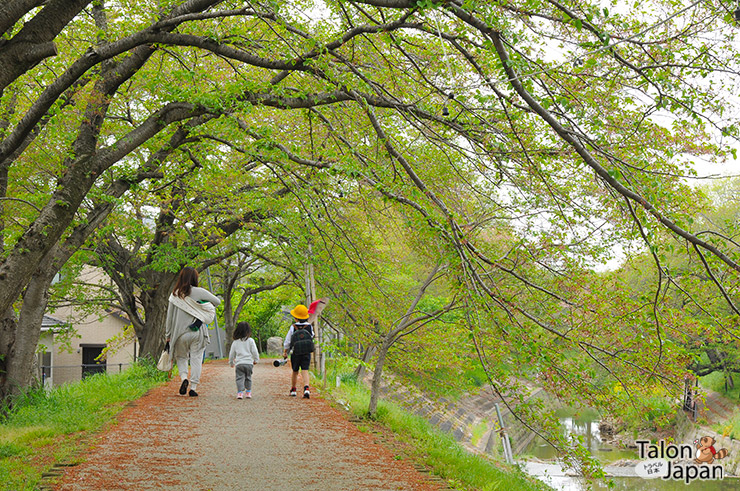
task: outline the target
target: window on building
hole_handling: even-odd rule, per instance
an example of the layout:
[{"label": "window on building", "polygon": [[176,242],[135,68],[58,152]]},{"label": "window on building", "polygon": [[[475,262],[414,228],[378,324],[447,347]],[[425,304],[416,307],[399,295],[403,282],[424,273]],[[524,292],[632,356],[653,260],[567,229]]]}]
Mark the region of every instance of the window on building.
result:
[{"label": "window on building", "polygon": [[82,378],[97,373],[102,373],[106,372],[106,360],[98,361],[97,359],[101,354],[106,345],[85,345],[81,345],[82,353]]},{"label": "window on building", "polygon": [[47,351],[41,355],[41,373],[43,385],[46,386],[47,382],[51,377],[51,353]]}]

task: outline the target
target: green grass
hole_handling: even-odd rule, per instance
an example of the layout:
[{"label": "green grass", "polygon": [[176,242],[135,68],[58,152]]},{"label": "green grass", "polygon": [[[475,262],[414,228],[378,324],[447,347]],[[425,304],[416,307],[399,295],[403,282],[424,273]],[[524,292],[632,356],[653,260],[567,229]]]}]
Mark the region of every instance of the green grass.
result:
[{"label": "green grass", "polygon": [[724,374],[720,372],[714,372],[710,374],[699,378],[701,386],[721,394],[726,398],[733,401],[738,401],[740,398],[740,376],[734,375],[733,380],[734,378],[735,387],[725,392],[725,381]]},{"label": "green grass", "polygon": [[[406,412],[394,404],[380,400],[375,420],[393,432],[400,441],[407,444],[412,449],[410,457],[423,465],[457,489],[464,489],[488,491],[510,489],[525,490],[545,490],[550,488],[526,474],[518,468],[471,454],[455,441],[453,437],[438,430],[424,419]],[[369,389],[355,382],[351,377],[340,376],[344,382],[336,389],[332,383],[324,389],[330,392],[334,400],[362,419],[365,415],[369,401]],[[370,422],[358,424],[361,430],[370,428]]]},{"label": "green grass", "polygon": [[740,415],[736,415],[731,419],[718,424],[712,425],[712,429],[723,435],[735,440],[740,440]]},{"label": "green grass", "polygon": [[84,436],[89,432],[100,430],[130,401],[138,398],[152,387],[166,380],[166,374],[159,372],[151,365],[136,364],[122,373],[113,375],[100,374],[89,377],[78,383],[61,386],[50,391],[34,390],[17,399],[11,411],[0,420],[0,489],[17,491],[37,489],[43,473],[49,470],[55,463],[74,459],[76,454],[85,447]]},{"label": "green grass", "polygon": [[482,366],[476,366],[459,374],[444,367],[434,371],[429,371],[419,372],[399,367],[394,371],[419,389],[442,396],[449,400],[455,401],[472,390],[479,388],[488,382],[488,378]]},{"label": "green grass", "polygon": [[488,429],[489,425],[488,423],[481,421],[476,426],[472,428],[472,434],[471,443],[475,446],[477,446],[483,436]]}]

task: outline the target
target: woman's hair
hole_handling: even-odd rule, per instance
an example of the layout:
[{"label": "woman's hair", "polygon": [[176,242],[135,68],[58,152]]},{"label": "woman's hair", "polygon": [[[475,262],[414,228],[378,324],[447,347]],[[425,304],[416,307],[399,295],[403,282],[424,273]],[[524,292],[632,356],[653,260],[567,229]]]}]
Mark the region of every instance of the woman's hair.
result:
[{"label": "woman's hair", "polygon": [[236,326],[233,335],[234,340],[247,338],[251,336],[251,327],[248,322],[239,322]]},{"label": "woman's hair", "polygon": [[198,287],[198,272],[192,267],[184,267],[180,272],[175,286],[173,291],[173,295],[182,298],[190,295],[192,286]]}]

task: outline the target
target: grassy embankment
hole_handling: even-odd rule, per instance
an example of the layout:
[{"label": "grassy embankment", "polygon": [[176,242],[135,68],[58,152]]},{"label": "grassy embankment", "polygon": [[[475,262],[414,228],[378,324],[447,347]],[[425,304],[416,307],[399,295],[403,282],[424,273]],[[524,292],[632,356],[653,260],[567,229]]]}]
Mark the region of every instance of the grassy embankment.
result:
[{"label": "grassy embankment", "polygon": [[87,435],[102,428],[131,401],[140,397],[150,389],[166,380],[166,375],[151,366],[136,364],[123,373],[111,375],[96,375],[86,378],[80,383],[65,385],[47,392],[40,390],[31,391],[19,400],[8,414],[0,419],[0,489],[17,491],[38,489],[43,474],[49,472],[55,464],[63,462],[74,462],[80,450],[85,448]]},{"label": "grassy embankment", "polygon": [[[399,458],[408,458],[422,465],[456,489],[489,491],[502,489],[533,490],[546,490],[551,488],[526,474],[516,467],[491,459],[471,454],[455,441],[453,437],[438,430],[424,419],[406,412],[394,404],[380,400],[375,421],[363,420],[357,424],[362,431],[373,431],[376,424],[392,432],[399,445],[396,445]],[[357,382],[351,374],[351,367],[344,363],[335,363],[326,371],[330,376],[324,391],[330,393],[333,399],[362,419],[367,411],[370,396],[368,388]],[[337,375],[341,380],[340,388],[334,386]]]}]

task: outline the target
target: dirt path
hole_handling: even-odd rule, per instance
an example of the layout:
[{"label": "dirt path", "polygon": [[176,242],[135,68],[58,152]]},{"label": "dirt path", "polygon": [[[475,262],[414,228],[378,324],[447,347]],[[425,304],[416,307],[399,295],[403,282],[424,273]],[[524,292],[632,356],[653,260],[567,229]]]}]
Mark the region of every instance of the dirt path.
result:
[{"label": "dirt path", "polygon": [[233,371],[224,361],[205,364],[198,398],[178,396],[179,377],[152,391],[121,413],[119,422],[101,435],[83,463],[67,470],[54,488],[59,491],[94,490],[140,490],[157,489],[180,490],[367,490],[371,489],[432,491],[442,489],[407,462],[395,459],[390,450],[374,440],[373,435],[360,432],[343,414],[313,392],[310,400],[288,397],[290,370],[287,366],[276,368],[266,359],[255,367],[252,400],[237,400]]},{"label": "dirt path", "polygon": [[710,426],[719,423],[725,422],[732,419],[737,409],[737,405],[733,402],[729,400],[720,393],[709,390],[706,390],[705,401],[697,401],[698,407],[698,417],[706,420],[706,426]]}]

